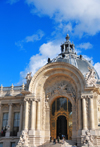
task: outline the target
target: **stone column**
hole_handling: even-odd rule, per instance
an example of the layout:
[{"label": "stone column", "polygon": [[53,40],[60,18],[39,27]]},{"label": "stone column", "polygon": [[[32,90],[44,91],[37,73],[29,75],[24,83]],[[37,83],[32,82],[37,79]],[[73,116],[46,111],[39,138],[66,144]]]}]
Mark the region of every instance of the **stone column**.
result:
[{"label": "stone column", "polygon": [[31,111],[31,130],[35,130],[36,126],[36,102],[33,98],[32,100]]},{"label": "stone column", "polygon": [[91,96],[90,101],[90,129],[93,130],[94,128],[94,115],[93,102],[93,98]]},{"label": "stone column", "polygon": [[22,129],[22,125],[23,115],[23,103],[21,103],[20,106],[20,122],[19,127],[19,131],[20,133]]},{"label": "stone column", "polygon": [[83,111],[83,130],[87,130],[87,120],[86,107],[86,101],[83,97],[82,101]]},{"label": "stone column", "polygon": [[28,119],[29,121],[28,116],[28,100],[25,100],[25,119],[24,130],[28,130]]},{"label": "stone column", "polygon": [[38,110],[37,117],[37,130],[40,130],[40,101],[38,101],[38,107],[37,112]]},{"label": "stone column", "polygon": [[79,118],[79,130],[83,129],[82,128],[82,118],[81,105],[81,99],[79,99],[78,102],[78,106]]},{"label": "stone column", "polygon": [[9,106],[9,114],[8,121],[8,125],[11,129],[11,125],[12,113],[12,103],[10,103]]},{"label": "stone column", "polygon": [[8,120],[8,124],[6,133],[6,137],[9,137],[10,136],[11,126],[12,113],[12,103],[9,103],[9,111]]}]

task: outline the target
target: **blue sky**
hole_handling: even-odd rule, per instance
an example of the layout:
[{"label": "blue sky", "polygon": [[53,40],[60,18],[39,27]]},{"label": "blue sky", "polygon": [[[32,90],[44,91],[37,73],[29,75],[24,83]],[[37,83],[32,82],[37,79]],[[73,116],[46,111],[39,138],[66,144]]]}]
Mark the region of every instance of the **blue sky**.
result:
[{"label": "blue sky", "polygon": [[4,86],[11,86],[12,82],[15,85],[20,85],[25,81],[25,77],[28,72],[32,71],[33,75],[39,68],[46,64],[48,57],[53,58],[57,56],[60,52],[60,45],[65,41],[65,37],[67,33],[70,35],[70,40],[74,42],[77,54],[81,54],[89,60],[92,60],[93,65],[100,76],[100,0],[62,0],[21,0],[0,0],[0,70],[0,83]]}]

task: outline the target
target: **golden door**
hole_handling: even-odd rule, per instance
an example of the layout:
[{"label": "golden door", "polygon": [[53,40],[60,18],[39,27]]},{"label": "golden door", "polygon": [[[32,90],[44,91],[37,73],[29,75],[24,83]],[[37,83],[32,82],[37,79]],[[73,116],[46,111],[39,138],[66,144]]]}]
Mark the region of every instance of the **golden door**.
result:
[{"label": "golden door", "polygon": [[[68,98],[61,97],[59,98],[58,98],[54,101],[53,102],[51,105],[50,110],[51,110],[50,113],[50,125],[51,137],[54,138],[58,138],[56,137],[60,134],[60,135],[64,135],[66,139],[71,140],[72,136],[72,105]],[[66,131],[66,133],[62,131],[62,132],[59,132],[60,131],[56,129],[58,129],[57,124],[58,126],[58,119],[60,116],[64,116],[66,119],[65,123],[67,124],[64,124],[64,122],[61,127],[60,125],[60,129],[64,130],[63,129],[64,126],[63,125],[67,125],[64,127],[67,128]],[[58,132],[60,133],[58,134]]]}]

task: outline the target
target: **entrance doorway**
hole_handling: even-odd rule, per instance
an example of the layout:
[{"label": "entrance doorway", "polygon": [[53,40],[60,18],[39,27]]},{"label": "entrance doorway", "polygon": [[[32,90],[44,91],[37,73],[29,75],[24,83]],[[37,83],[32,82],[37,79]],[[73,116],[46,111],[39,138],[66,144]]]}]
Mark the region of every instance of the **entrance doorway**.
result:
[{"label": "entrance doorway", "polygon": [[57,120],[57,138],[59,136],[61,140],[64,136],[67,140],[68,139],[67,130],[67,121],[65,116],[62,115],[58,117]]},{"label": "entrance doorway", "polygon": [[50,113],[50,133],[52,138],[57,138],[59,136],[61,139],[63,134],[64,136],[65,134],[65,138],[69,140],[71,140],[72,136],[72,105],[69,99],[64,97],[60,97],[56,99],[55,99],[51,105],[50,110],[51,108]]}]

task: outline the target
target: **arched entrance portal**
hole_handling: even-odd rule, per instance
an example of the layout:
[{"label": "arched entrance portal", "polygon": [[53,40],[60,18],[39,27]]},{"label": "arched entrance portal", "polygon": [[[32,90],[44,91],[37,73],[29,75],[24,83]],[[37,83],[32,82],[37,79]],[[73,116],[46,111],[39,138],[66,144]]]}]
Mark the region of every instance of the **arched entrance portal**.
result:
[{"label": "arched entrance portal", "polygon": [[62,97],[58,98],[54,101],[53,102],[51,105],[50,121],[50,126],[51,134],[52,138],[57,138],[57,136],[60,136],[61,139],[63,134],[64,136],[65,134],[66,139],[67,139],[71,140],[72,136],[72,105],[68,98],[67,98]]}]

